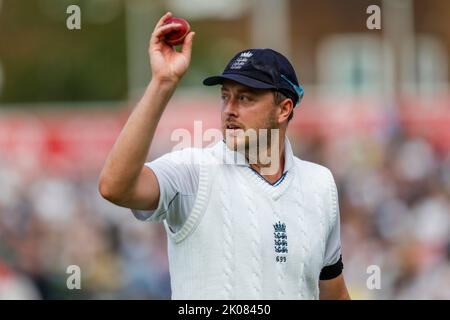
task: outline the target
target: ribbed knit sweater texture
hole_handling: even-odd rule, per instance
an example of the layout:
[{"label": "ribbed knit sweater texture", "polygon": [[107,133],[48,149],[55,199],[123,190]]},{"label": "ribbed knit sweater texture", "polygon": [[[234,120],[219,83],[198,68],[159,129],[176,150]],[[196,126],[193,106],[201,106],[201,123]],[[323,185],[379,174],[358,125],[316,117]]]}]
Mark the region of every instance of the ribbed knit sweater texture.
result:
[{"label": "ribbed knit sweater texture", "polygon": [[168,234],[168,249],[171,277],[172,299],[318,299],[319,295],[318,285],[320,272],[324,265],[325,246],[330,229],[338,215],[336,186],[330,171],[326,168],[294,157],[294,164],[280,184],[275,187],[265,181],[248,167],[222,163],[220,160],[227,151],[223,149],[223,144],[218,144],[205,154],[200,165],[199,188],[193,209],[183,227],[174,234],[165,222],[166,230]]}]

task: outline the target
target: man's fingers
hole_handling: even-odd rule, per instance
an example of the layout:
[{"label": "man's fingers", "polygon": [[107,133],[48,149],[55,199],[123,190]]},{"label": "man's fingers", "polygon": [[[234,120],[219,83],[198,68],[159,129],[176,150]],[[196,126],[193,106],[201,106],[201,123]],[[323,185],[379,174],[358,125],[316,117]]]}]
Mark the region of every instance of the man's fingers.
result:
[{"label": "man's fingers", "polygon": [[167,34],[173,31],[178,30],[182,27],[182,25],[178,23],[169,23],[171,24],[164,25],[160,27],[156,28],[152,35],[152,42],[156,43],[157,42]]},{"label": "man's fingers", "polygon": [[184,40],[181,52],[182,52],[183,56],[184,54],[190,61],[192,48],[193,37],[195,36],[195,32],[190,32],[186,37]]},{"label": "man's fingers", "polygon": [[159,27],[163,25],[168,19],[172,17],[172,13],[170,12],[168,12],[162,16],[155,27],[155,30]]}]

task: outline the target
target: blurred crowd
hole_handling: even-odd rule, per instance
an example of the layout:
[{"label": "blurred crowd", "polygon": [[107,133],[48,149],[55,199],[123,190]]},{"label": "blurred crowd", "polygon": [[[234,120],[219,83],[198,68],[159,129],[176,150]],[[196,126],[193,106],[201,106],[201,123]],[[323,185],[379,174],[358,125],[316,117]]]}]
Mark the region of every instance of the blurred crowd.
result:
[{"label": "blurred crowd", "polygon": [[[340,203],[344,274],[352,299],[450,299],[450,154],[438,152],[429,141],[418,137],[409,137],[398,129],[371,135],[350,135],[344,138],[334,139],[296,135],[291,137],[294,153],[301,158],[328,166],[334,174],[338,187]],[[0,299],[170,299],[170,288],[165,233],[161,225],[136,221],[128,209],[114,206],[101,198],[97,190],[97,175],[93,174],[64,177],[43,172],[30,176],[0,154]],[[68,290],[66,282],[68,277],[67,268],[71,265],[78,265],[81,271],[81,290]],[[371,266],[380,267],[380,285],[371,289],[367,285],[372,272]]]},{"label": "blurred crowd", "polygon": [[[341,237],[343,249],[344,273],[351,296],[356,299],[450,299],[450,153],[440,152],[428,141],[419,137],[408,137],[398,128],[388,133],[370,136],[358,135],[326,141],[319,139],[313,139],[299,152],[304,158],[326,165],[332,170],[337,183],[340,201],[341,223]],[[380,272],[380,285],[375,289],[372,275],[377,268]]]},{"label": "blurred crowd", "polygon": [[[97,176],[93,175],[72,177],[71,178],[43,173],[29,178],[17,169],[14,164],[3,162],[0,166],[0,251],[0,299],[170,299],[170,284],[164,231],[161,225],[140,222],[133,218],[130,210],[115,206],[102,199],[97,190]],[[69,290],[67,283],[70,276],[74,274],[69,267],[73,265],[80,267],[81,288]]]}]

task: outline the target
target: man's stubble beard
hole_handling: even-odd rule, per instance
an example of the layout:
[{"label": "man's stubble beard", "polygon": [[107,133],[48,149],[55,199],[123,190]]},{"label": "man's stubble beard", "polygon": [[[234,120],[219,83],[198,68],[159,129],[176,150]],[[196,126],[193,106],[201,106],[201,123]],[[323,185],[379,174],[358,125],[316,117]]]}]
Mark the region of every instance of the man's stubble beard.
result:
[{"label": "man's stubble beard", "polygon": [[[224,139],[228,148],[233,151],[237,152],[244,153],[247,159],[251,158],[251,153],[256,153],[257,156],[262,152],[266,152],[270,156],[271,151],[273,147],[277,147],[271,145],[272,141],[273,130],[279,130],[279,126],[276,120],[275,115],[271,115],[263,128],[253,129],[254,128],[245,129],[241,137],[239,136],[227,136],[227,130],[225,128]],[[263,138],[265,133],[267,137],[266,139]],[[276,144],[278,144],[278,140],[277,138]]]}]

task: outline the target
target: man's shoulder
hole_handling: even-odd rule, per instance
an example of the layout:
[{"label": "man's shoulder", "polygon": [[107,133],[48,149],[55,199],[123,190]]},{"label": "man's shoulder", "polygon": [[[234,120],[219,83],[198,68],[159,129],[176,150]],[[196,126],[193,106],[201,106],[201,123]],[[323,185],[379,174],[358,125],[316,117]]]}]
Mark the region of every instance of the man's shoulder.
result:
[{"label": "man's shoulder", "polygon": [[301,159],[295,156],[294,157],[294,162],[297,168],[299,174],[305,176],[305,175],[311,178],[323,180],[329,180],[330,178],[333,179],[333,176],[331,170],[323,165],[316,163],[304,160]]},{"label": "man's shoulder", "polygon": [[337,193],[336,184],[332,173],[330,169],[322,165],[312,162],[303,160],[295,157],[296,169],[297,174],[300,184],[304,186],[303,191],[312,196],[317,195],[329,205],[333,216],[337,211]]},{"label": "man's shoulder", "polygon": [[204,149],[200,148],[184,148],[182,149],[176,149],[169,152],[164,155],[165,158],[168,159],[172,160],[176,162],[197,162],[201,159],[204,154]]},{"label": "man's shoulder", "polygon": [[208,160],[214,153],[217,148],[217,144],[213,144],[215,145],[204,147],[205,148],[197,147],[188,147],[180,149],[173,150],[167,153],[163,157],[167,160],[171,160],[177,163],[194,164],[200,164],[200,163]]}]

